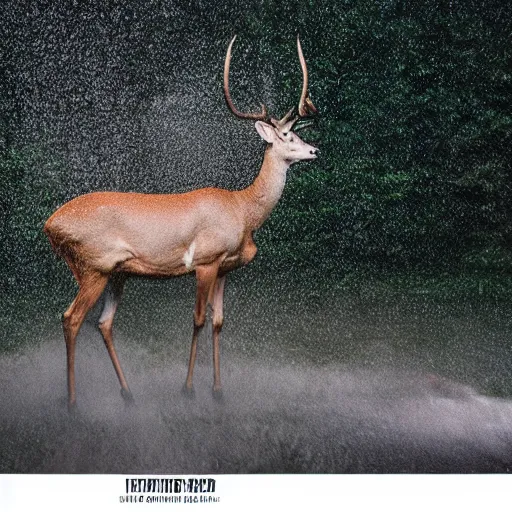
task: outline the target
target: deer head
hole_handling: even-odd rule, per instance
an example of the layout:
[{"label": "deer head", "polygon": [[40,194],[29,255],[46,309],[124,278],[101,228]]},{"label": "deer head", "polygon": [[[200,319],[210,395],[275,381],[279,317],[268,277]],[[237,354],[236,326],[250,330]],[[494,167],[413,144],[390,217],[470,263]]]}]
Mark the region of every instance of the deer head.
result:
[{"label": "deer head", "polygon": [[231,57],[231,50],[236,37],[235,35],[228,46],[224,69],[224,90],[226,102],[233,113],[239,118],[256,120],[255,128],[263,140],[272,145],[272,151],[277,157],[290,164],[303,160],[311,160],[317,157],[318,149],[304,142],[293,130],[294,125],[301,119],[309,117],[317,111],[309,97],[308,88],[308,73],[299,38],[297,36],[297,48],[303,74],[303,87],[296,114],[295,107],[288,111],[282,119],[268,118],[266,106],[261,104],[262,109],[260,113],[243,113],[237,110],[232,101],[229,90],[229,72]]}]

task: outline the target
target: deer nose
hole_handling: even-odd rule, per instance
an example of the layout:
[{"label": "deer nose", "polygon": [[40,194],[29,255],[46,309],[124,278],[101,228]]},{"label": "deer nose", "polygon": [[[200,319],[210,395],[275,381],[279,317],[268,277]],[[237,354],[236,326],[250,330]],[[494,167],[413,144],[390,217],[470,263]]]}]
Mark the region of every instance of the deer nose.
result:
[{"label": "deer nose", "polygon": [[317,148],[312,149],[310,150],[310,154],[315,155],[317,155],[319,151]]}]

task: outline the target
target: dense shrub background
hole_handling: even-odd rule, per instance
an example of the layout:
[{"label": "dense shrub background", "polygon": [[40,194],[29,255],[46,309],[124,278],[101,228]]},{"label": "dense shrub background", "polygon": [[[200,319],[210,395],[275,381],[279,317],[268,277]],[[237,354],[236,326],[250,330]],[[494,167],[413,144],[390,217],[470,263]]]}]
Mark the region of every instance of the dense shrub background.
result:
[{"label": "dense shrub background", "polygon": [[[406,271],[506,275],[512,267],[511,178],[512,4],[492,0],[472,1],[411,0],[275,1],[206,2],[197,0],[44,6],[7,1],[1,17],[0,144],[0,282],[3,290],[16,291],[23,282],[47,288],[59,275],[40,230],[45,219],[59,204],[80,193],[101,189],[171,192],[204,185],[241,186],[253,178],[263,147],[244,141],[255,138],[251,127],[240,129],[225,111],[221,89],[222,64],[227,43],[234,32],[239,35],[232,89],[241,108],[250,109],[262,100],[280,114],[297,101],[300,76],[294,41],[299,32],[309,65],[311,95],[321,114],[314,129],[303,136],[321,146],[321,158],[292,172],[282,201],[258,236],[261,264],[283,269],[302,265],[341,279],[348,272],[392,273]],[[199,135],[210,137],[216,128],[206,119],[219,118],[236,135],[216,150],[219,173],[166,181],[148,141],[147,121],[158,98],[172,98],[185,76],[189,95],[179,111],[193,120],[180,128],[184,144]],[[240,180],[221,171],[236,162],[248,170]],[[202,118],[198,109],[205,103],[209,110]],[[206,83],[214,93],[200,88]]]}]

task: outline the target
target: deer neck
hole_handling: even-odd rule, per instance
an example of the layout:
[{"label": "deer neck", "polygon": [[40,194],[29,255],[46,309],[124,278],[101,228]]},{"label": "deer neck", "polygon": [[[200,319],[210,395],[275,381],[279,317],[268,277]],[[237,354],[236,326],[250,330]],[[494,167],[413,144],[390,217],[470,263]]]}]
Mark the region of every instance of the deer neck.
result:
[{"label": "deer neck", "polygon": [[270,144],[266,150],[262,166],[258,175],[252,184],[240,192],[245,206],[246,223],[252,231],[260,227],[270,214],[276,205],[282,195],[286,180],[286,174],[289,164],[281,159],[273,153],[273,149]]}]

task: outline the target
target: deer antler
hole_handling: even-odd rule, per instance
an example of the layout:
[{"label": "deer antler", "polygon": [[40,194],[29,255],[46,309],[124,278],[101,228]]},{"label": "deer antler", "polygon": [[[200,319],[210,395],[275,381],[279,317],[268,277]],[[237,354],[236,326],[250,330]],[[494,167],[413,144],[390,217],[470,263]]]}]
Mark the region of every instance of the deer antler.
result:
[{"label": "deer antler", "polygon": [[[283,118],[278,121],[272,119],[271,121],[273,125],[282,129],[287,125],[290,130],[298,120],[303,117],[307,117],[318,112],[309,97],[308,88],[308,74],[307,67],[300,43],[299,36],[297,36],[297,42],[298,54],[303,74],[303,85],[298,107],[298,115],[291,119],[295,111],[295,107],[288,111]],[[303,125],[302,128],[306,126],[307,125]]]},{"label": "deer antler", "polygon": [[278,128],[283,129],[289,122],[291,128],[299,118],[300,117],[296,116],[292,119],[291,119],[293,115],[295,112],[295,107],[294,107],[288,111],[282,119],[278,120],[277,120],[273,118],[270,119],[271,124]]},{"label": "deer antler", "polygon": [[306,117],[309,115],[317,113],[317,110],[309,97],[308,88],[308,74],[306,62],[303,54],[299,38],[297,35],[297,45],[299,58],[302,69],[303,75],[303,86],[301,96],[299,101],[298,112],[300,117]]},{"label": "deer antler", "polygon": [[244,119],[263,120],[267,119],[267,111],[265,105],[262,104],[262,113],[243,113],[237,110],[232,101],[229,90],[229,72],[231,57],[231,52],[232,46],[236,38],[236,34],[229,44],[226,56],[224,68],[224,88],[225,98],[228,105],[232,112],[237,116]]}]

